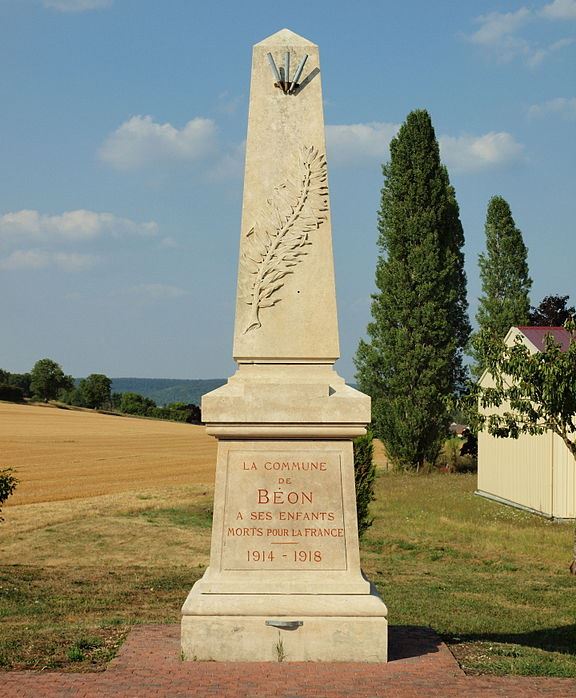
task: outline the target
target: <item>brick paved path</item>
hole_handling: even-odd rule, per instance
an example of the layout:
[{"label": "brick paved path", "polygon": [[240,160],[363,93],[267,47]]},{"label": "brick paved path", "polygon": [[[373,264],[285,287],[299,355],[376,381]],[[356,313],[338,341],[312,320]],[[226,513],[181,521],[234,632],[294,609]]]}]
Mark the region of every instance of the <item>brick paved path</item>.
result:
[{"label": "brick paved path", "polygon": [[0,696],[37,698],[69,696],[80,697],[113,696],[144,698],[150,696],[175,698],[187,696],[244,697],[325,698],[364,698],[381,696],[405,698],[492,696],[530,698],[538,696],[565,698],[576,696],[576,680],[521,677],[469,677],[463,673],[447,648],[432,631],[420,628],[390,627],[391,658],[389,664],[267,663],[240,663],[184,662],[180,661],[179,626],[151,626],[133,628],[117,658],[112,661],[105,672],[80,674],[39,672],[12,672],[0,674]]}]

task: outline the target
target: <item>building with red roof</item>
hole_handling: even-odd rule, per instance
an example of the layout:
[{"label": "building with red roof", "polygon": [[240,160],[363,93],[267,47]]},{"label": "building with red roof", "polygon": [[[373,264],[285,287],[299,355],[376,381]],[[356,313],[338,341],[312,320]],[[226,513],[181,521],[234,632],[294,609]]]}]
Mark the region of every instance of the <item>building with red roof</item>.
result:
[{"label": "building with red roof", "polygon": [[[478,487],[477,494],[504,503],[534,512],[553,519],[576,519],[576,462],[565,444],[552,430],[540,435],[521,435],[518,439],[493,437],[485,431],[478,434]],[[506,346],[512,346],[518,337],[532,353],[546,350],[546,338],[551,337],[565,352],[570,345],[571,335],[564,327],[539,327],[519,326],[511,328],[505,339]],[[486,372],[480,380],[480,385],[485,388],[493,385],[492,377]]]}]

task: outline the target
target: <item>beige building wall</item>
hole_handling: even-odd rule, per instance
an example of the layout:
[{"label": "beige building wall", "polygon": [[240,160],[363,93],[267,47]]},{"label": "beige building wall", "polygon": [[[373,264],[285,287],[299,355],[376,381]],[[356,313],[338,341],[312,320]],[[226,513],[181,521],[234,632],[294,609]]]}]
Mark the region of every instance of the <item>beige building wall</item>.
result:
[{"label": "beige building wall", "polygon": [[576,518],[576,463],[572,455],[559,436],[553,434],[553,452],[552,456],[553,466],[553,516],[556,518]]},{"label": "beige building wall", "polygon": [[[561,439],[550,431],[538,436],[522,435],[518,439],[493,437],[485,431],[478,434],[478,493],[555,518],[576,518],[576,464],[572,455]],[[537,351],[536,347],[516,328],[512,326],[504,342],[511,347],[517,335],[531,351]],[[479,381],[484,388],[495,386],[492,377],[486,372]],[[508,405],[502,405],[497,411],[502,414],[506,411]]]},{"label": "beige building wall", "polygon": [[552,434],[548,433],[538,436],[523,435],[518,440],[492,437],[487,432],[480,432],[478,446],[478,491],[536,511],[548,516],[554,516],[553,503]]}]

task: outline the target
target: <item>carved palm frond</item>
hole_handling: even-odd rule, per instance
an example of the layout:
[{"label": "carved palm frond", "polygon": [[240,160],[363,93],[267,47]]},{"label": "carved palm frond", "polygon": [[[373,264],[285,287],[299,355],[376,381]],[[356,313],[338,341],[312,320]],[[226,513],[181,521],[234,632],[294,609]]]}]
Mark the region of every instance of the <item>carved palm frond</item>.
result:
[{"label": "carved palm frond", "polygon": [[267,200],[254,225],[248,232],[242,259],[243,275],[247,281],[246,303],[252,306],[249,321],[244,333],[261,327],[260,310],[274,305],[282,299],[278,293],[285,283],[285,278],[303,259],[308,252],[306,248],[311,242],[308,236],[327,218],[328,194],[325,156],[312,146],[305,146],[300,150],[295,181],[290,179],[275,188],[271,198]]}]

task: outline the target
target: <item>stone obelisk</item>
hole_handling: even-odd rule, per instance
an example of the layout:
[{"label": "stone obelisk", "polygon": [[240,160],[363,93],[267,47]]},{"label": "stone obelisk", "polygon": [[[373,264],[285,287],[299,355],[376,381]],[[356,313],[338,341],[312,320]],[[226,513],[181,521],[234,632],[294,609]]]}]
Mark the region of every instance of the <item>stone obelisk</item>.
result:
[{"label": "stone obelisk", "polygon": [[201,409],[208,433],[219,439],[210,564],[202,578],[193,587],[182,609],[182,648],[185,659],[232,661],[387,661],[387,613],[385,605],[360,570],[354,482],[352,438],[363,434],[370,419],[370,398],[348,386],[332,368],[339,351],[319,57],[317,46],[285,28],[254,46],[244,186],[234,348],[238,370],[226,385],[204,396]]}]

